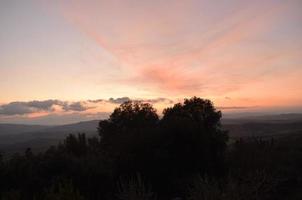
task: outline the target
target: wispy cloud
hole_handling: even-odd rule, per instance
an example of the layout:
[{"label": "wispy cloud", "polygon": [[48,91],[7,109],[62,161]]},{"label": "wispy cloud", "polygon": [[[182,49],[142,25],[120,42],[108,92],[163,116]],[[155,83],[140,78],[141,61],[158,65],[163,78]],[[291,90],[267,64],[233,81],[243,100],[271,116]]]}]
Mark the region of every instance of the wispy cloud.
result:
[{"label": "wispy cloud", "polygon": [[[75,113],[85,114],[112,111],[118,104],[130,100],[141,100],[163,105],[168,105],[173,100],[196,95],[211,99],[220,106],[238,108],[254,105],[266,106],[271,105],[301,105],[302,97],[302,72],[301,68],[302,62],[302,27],[301,0],[285,1],[253,1],[231,0],[226,1],[194,0],[154,0],[150,1],[126,0],[75,0],[63,1],[59,0],[47,1],[43,0],[18,3],[11,1],[0,2],[4,10],[1,42],[0,77],[1,102],[12,102],[0,106],[1,117],[20,116],[28,116],[33,117],[52,114],[56,115]],[[60,99],[28,102],[22,99]]]},{"label": "wispy cloud", "polygon": [[[163,3],[159,1],[150,3],[144,2],[138,4],[134,1],[121,2],[117,1],[108,2],[100,1],[87,4],[82,1],[74,1],[72,5],[62,3],[62,13],[79,30],[84,33],[103,49],[114,57],[119,63],[121,68],[133,76],[116,76],[114,81],[120,84],[151,91],[158,94],[175,95],[220,95],[245,88],[246,84],[252,82],[257,78],[264,76],[266,71],[275,66],[267,60],[279,60],[274,49],[262,55],[261,49],[258,54],[252,50],[254,41],[261,40],[262,36],[271,31],[291,4],[287,3],[256,2],[242,4],[235,1],[221,8],[212,2],[190,0],[185,3],[176,0]],[[208,16],[199,13],[206,13],[216,5],[216,13],[208,13]],[[287,54],[293,53],[292,47],[290,47]],[[152,12],[143,8],[155,8]]]}]

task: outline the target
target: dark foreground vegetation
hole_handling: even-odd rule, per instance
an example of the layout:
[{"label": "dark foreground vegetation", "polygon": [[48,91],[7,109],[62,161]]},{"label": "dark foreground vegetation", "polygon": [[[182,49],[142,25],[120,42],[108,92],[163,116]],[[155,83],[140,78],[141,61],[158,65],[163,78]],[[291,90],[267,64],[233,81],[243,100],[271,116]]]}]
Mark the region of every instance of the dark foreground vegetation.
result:
[{"label": "dark foreground vegetation", "polygon": [[227,131],[222,130],[220,123],[221,113],[215,109],[210,101],[194,97],[164,110],[161,120],[151,105],[137,102],[127,102],[123,104],[114,111],[108,120],[101,121],[98,128],[99,137],[86,138],[85,134],[69,135],[61,144],[51,147],[43,153],[33,154],[31,149],[27,149],[23,155],[16,154],[8,158],[4,156],[0,156],[0,195],[2,200],[131,200],[168,200],[172,199],[195,200],[255,200],[302,199],[302,136],[286,136],[275,139],[247,138],[229,142]]}]

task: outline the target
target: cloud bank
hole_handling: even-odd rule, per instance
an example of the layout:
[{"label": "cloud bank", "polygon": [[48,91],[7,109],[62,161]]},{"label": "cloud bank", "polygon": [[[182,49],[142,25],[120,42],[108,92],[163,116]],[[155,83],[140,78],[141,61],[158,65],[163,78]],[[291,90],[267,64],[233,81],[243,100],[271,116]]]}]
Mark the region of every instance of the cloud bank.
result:
[{"label": "cloud bank", "polygon": [[96,108],[100,108],[100,110],[109,106],[114,107],[127,101],[139,101],[154,104],[172,104],[173,100],[165,98],[145,99],[132,99],[128,97],[118,97],[120,98],[98,99],[94,100],[76,101],[48,100],[41,101],[37,100],[25,102],[25,101],[12,102],[5,104],[0,105],[0,115],[4,116],[27,115],[37,113],[53,114],[54,113],[69,113],[76,112],[81,113],[91,111],[94,113]]},{"label": "cloud bank", "polygon": [[56,100],[47,100],[43,101],[33,100],[35,101],[23,102],[13,102],[6,104],[4,104],[0,106],[0,115],[21,115],[34,113],[41,112],[52,112],[56,111],[56,110],[55,106],[59,107],[64,111],[85,111],[89,109],[89,107],[85,105],[85,102],[71,102]]},{"label": "cloud bank", "polygon": [[[72,123],[82,121],[106,119],[118,105],[128,101],[151,103],[157,110],[159,115],[161,115],[163,109],[172,106],[176,103],[183,102],[179,99],[171,99],[162,97],[154,98],[141,98],[119,97],[118,98],[98,99],[93,100],[71,101],[66,101],[54,99],[46,100],[20,101],[0,105],[0,123],[10,123],[33,124],[54,125]],[[226,112],[238,112],[256,109],[261,110],[261,108],[257,106],[216,106],[217,109]],[[230,97],[227,101],[232,101]]]}]

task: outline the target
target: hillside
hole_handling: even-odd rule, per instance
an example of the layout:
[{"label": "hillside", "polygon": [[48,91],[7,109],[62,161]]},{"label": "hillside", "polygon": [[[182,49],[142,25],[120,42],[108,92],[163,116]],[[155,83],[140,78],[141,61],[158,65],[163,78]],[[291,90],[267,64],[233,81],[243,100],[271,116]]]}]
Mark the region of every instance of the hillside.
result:
[{"label": "hillside", "polygon": [[267,115],[263,115],[249,116],[239,117],[235,118],[234,116],[228,116],[222,119],[222,122],[224,129],[228,130],[231,138],[246,137],[256,136],[257,137],[277,137],[285,135],[302,134],[302,114],[298,113],[288,113],[290,114]]},{"label": "hillside", "polygon": [[23,133],[30,132],[34,132],[49,128],[51,128],[47,126],[33,125],[14,124],[13,124],[0,124],[0,136],[5,135],[13,135]]},{"label": "hillside", "polygon": [[[69,134],[74,134],[86,132],[87,136],[92,136],[97,134],[98,119],[93,121],[79,122],[79,123],[57,126],[53,126],[49,127],[45,126],[27,125],[1,124],[0,125],[1,130],[6,130],[2,127],[14,127],[9,129],[7,128],[8,132],[3,132],[0,135],[0,151],[9,152],[16,152],[23,151],[27,148],[30,147],[35,151],[43,150],[50,146],[58,143],[62,140]],[[24,131],[23,127],[27,127]]]},{"label": "hillside", "polygon": [[[69,134],[86,133],[88,137],[90,136],[97,135],[98,120],[94,120],[92,121],[88,121],[65,125],[57,126],[18,125],[12,124],[0,124],[0,151],[9,152],[21,152],[30,147],[35,151],[40,151],[45,149],[51,145],[55,145],[64,139]],[[223,118],[222,123],[224,129],[229,131],[230,138],[249,137],[253,136],[266,137],[278,137],[288,135],[296,135],[302,134],[302,114],[284,114],[280,115],[267,115],[236,118]]]}]

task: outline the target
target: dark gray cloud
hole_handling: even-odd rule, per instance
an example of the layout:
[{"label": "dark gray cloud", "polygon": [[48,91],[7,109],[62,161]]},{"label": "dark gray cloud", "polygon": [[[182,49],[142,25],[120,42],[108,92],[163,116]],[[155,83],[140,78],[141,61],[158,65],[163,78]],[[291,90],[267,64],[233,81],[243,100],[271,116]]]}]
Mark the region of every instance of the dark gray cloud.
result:
[{"label": "dark gray cloud", "polygon": [[256,108],[255,107],[251,107],[237,106],[228,106],[230,107],[227,106],[225,107],[217,107],[217,109],[228,110],[244,109]]},{"label": "dark gray cloud", "polygon": [[103,103],[101,102],[110,103],[117,104],[121,104],[128,101],[130,101],[132,100],[128,97],[122,97],[118,98],[109,98],[108,100],[104,99],[88,100],[88,102],[95,103]]},{"label": "dark gray cloud", "polygon": [[24,114],[28,114],[36,111],[35,110],[35,109],[31,107],[28,106],[27,103],[23,102],[10,102],[12,103],[1,105],[0,108],[0,114],[3,115],[13,115]]},{"label": "dark gray cloud", "polygon": [[53,105],[63,105],[64,103],[64,102],[57,100],[50,100],[40,101],[34,100],[36,101],[24,102],[22,103],[26,105],[26,106],[40,110],[46,111],[50,111],[53,110]]},{"label": "dark gray cloud", "polygon": [[166,98],[161,98],[163,97],[151,99],[132,99],[128,97],[121,97],[119,98],[110,98],[107,100],[104,99],[88,100],[88,102],[93,103],[99,103],[104,102],[116,104],[121,104],[128,101],[139,101],[153,104],[158,103],[174,103],[174,101],[170,99]]},{"label": "dark gray cloud", "polygon": [[106,102],[117,104],[119,104],[129,101],[138,101],[148,103],[154,104],[159,103],[174,103],[171,99],[165,98],[159,97],[161,98],[147,99],[132,99],[128,97],[123,97],[119,98],[115,98],[117,99],[111,98]]},{"label": "dark gray cloud", "polygon": [[166,103],[170,104],[174,103],[174,101],[170,99],[166,98],[157,98],[153,99],[149,99],[141,100],[144,102],[153,104],[160,103]]},{"label": "dark gray cloud", "polygon": [[67,103],[63,105],[63,109],[66,111],[79,111],[79,112],[88,110],[91,107],[86,106],[84,102],[74,102],[72,103]]},{"label": "dark gray cloud", "polygon": [[118,98],[115,98],[117,99],[111,98],[109,99],[108,102],[116,104],[120,104],[128,101],[130,101],[132,100],[128,97],[122,97]]},{"label": "dark gray cloud", "polygon": [[0,115],[22,115],[43,111],[49,112],[54,111],[54,106],[60,106],[65,111],[84,111],[90,108],[91,107],[86,106],[83,102],[71,102],[56,100],[50,100],[40,101],[34,100],[36,101],[22,102],[13,102],[6,104],[0,105]]},{"label": "dark gray cloud", "polygon": [[49,99],[51,100],[38,101],[38,100],[23,102],[22,101],[18,102],[13,102],[6,104],[0,105],[0,115],[5,115],[9,116],[18,115],[24,115],[43,111],[51,113],[55,111],[55,106],[61,107],[63,111],[68,112],[68,111],[81,112],[88,110],[92,108],[95,108],[96,104],[101,103],[121,104],[125,102],[133,100],[134,101],[139,101],[153,104],[160,103],[166,103],[170,104],[174,102],[169,99],[165,98],[145,99],[132,99],[128,97],[122,97],[118,98],[109,98],[108,100],[102,99],[79,101],[72,102],[59,100],[55,100]]},{"label": "dark gray cloud", "polygon": [[94,100],[88,100],[88,102],[95,103],[107,102],[105,101],[107,100],[101,99],[98,99]]}]

